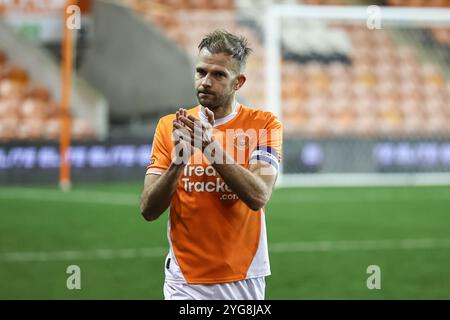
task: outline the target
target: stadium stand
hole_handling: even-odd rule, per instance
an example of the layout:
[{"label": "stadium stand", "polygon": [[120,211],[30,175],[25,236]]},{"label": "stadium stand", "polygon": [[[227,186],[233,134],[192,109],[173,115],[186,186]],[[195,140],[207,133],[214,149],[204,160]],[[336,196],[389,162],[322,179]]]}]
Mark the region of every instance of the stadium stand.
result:
[{"label": "stadium stand", "polygon": [[[379,136],[421,136],[450,135],[448,120],[450,116],[450,85],[440,64],[419,54],[417,47],[443,47],[442,51],[449,53],[450,28],[436,28],[423,30],[426,36],[419,38],[415,36],[406,43],[397,40],[409,37],[403,30],[384,29],[372,31],[364,27],[337,24],[325,25],[319,22],[304,22],[286,19],[283,23],[282,99],[283,103],[283,120],[286,134],[319,137],[337,135],[374,137]],[[190,55],[194,57],[197,51],[196,47],[203,34],[215,28],[222,28],[245,35],[253,46],[254,54],[248,63],[247,72],[250,80],[243,88],[242,95],[254,105],[262,105],[264,101],[264,73],[263,69],[264,55],[261,27],[258,22],[258,12],[268,1],[237,0],[233,1],[185,1],[179,0],[163,1],[129,0],[127,4],[155,24]],[[425,1],[394,0],[383,4],[403,6],[449,6],[450,2],[445,0]],[[308,0],[303,4],[321,4],[344,5],[344,1],[330,1]],[[213,15],[214,19],[209,19],[205,10]],[[297,3],[293,1],[277,1],[281,3]],[[216,10],[216,14],[209,10]]]},{"label": "stadium stand", "polygon": [[[283,55],[281,79],[283,120],[286,134],[296,136],[301,135],[309,137],[352,136],[378,137],[383,136],[449,136],[450,98],[450,28],[438,27],[417,29],[413,31],[389,28],[373,31],[361,26],[335,23],[325,24],[318,21],[304,21],[286,19],[283,23],[282,41]],[[220,28],[241,34],[248,38],[253,51],[247,65],[248,82],[241,90],[239,98],[245,103],[261,107],[266,103],[262,14],[265,5],[273,1],[235,0],[127,0],[122,3],[130,7],[154,25],[193,59],[197,53],[197,45],[206,32]],[[17,140],[57,139],[59,132],[58,108],[48,89],[39,86],[39,81],[33,82],[25,69],[8,61],[6,54],[0,51],[0,140]],[[87,139],[95,137],[95,130],[91,124],[82,118],[74,117],[72,124],[73,139]],[[450,1],[388,0],[379,4],[401,6],[450,6]],[[344,0],[305,0],[303,4],[346,5]],[[277,3],[298,3],[292,0]]]},{"label": "stadium stand", "polygon": [[[20,66],[9,62],[6,54],[0,50],[0,141],[19,140],[55,140],[59,139],[59,118],[58,107],[47,88],[40,86],[38,79],[34,82],[27,72]],[[84,119],[72,116],[72,137],[76,140],[90,139],[95,137],[95,130],[89,121]]]}]

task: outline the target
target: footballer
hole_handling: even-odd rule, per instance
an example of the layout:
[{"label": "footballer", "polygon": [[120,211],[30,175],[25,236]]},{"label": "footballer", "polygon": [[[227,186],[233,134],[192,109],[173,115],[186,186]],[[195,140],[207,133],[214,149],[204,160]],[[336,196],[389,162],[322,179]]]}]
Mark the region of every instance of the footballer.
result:
[{"label": "footballer", "polygon": [[246,82],[244,71],[247,58],[251,51],[246,39],[223,30],[216,30],[205,37],[198,46],[199,50],[195,71],[195,88],[199,105],[189,109],[180,108],[176,113],[161,118],[156,126],[150,163],[147,168],[140,206],[143,217],[150,222],[157,219],[169,208],[167,235],[169,242],[169,250],[165,263],[164,298],[171,299],[265,299],[265,277],[270,276],[270,269],[265,218],[265,207],[271,196],[281,159],[282,134],[281,123],[272,113],[245,106],[236,100],[236,93]]}]

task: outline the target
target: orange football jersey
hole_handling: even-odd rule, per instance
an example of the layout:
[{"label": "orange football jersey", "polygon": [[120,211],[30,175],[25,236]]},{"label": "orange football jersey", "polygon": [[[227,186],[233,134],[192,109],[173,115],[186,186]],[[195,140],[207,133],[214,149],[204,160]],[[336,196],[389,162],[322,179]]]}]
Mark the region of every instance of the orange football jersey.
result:
[{"label": "orange football jersey", "polygon": [[[264,209],[253,211],[226,185],[220,176],[204,157],[200,150],[196,150],[189,163],[185,166],[171,201],[168,230],[169,242],[175,258],[186,282],[192,284],[220,283],[238,281],[252,277],[265,276],[270,274],[265,225]],[[215,120],[214,133],[216,140],[221,141],[224,149],[241,165],[248,169],[250,161],[258,160],[268,162],[277,169],[281,158],[282,135],[281,124],[272,113],[250,108],[237,103],[233,113],[226,117]],[[150,163],[147,169],[147,174],[162,174],[171,164],[174,145],[172,137],[172,125],[175,115],[171,114],[160,119],[155,132]],[[199,105],[186,112],[203,121],[207,121]]]}]

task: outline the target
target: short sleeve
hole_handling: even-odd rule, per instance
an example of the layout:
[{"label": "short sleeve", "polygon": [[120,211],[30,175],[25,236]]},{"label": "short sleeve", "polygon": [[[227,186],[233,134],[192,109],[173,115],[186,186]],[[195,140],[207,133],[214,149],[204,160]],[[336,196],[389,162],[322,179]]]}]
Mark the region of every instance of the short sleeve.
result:
[{"label": "short sleeve", "polygon": [[260,133],[258,137],[258,142],[256,147],[251,154],[250,161],[260,160],[271,164],[274,168],[278,170],[281,161],[282,147],[282,126],[280,122],[273,114],[264,128]]},{"label": "short sleeve", "polygon": [[171,137],[166,137],[171,131],[167,131],[164,125],[160,119],[157,125],[155,131],[150,159],[150,162],[147,168],[146,174],[162,174],[169,167],[171,162],[170,153],[170,145],[168,145],[171,141]]}]

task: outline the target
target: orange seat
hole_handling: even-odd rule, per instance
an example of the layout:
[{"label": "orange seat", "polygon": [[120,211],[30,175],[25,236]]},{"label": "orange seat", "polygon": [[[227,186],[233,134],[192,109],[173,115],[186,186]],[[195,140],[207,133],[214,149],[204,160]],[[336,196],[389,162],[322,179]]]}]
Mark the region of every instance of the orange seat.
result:
[{"label": "orange seat", "polygon": [[3,98],[5,99],[0,99],[0,118],[12,116],[12,115],[17,116],[19,111],[19,107],[21,102],[19,99],[11,98]]},{"label": "orange seat", "polygon": [[11,98],[20,99],[23,95],[25,91],[25,87],[22,83],[14,81],[10,79],[2,79],[4,80],[0,80],[0,98]]},{"label": "orange seat", "polygon": [[45,127],[43,131],[43,138],[51,140],[57,140],[59,139],[60,131],[60,119],[55,117],[51,118],[50,118],[45,121]]},{"label": "orange seat", "polygon": [[95,131],[91,124],[91,123],[84,119],[76,118],[72,120],[72,137],[77,140],[87,139],[94,138],[95,136]]},{"label": "orange seat", "polygon": [[29,119],[24,119],[20,121],[16,133],[17,138],[21,139],[30,140],[34,140],[41,139],[42,137],[43,131],[45,127],[44,125],[44,121],[41,119],[31,118],[27,118]]},{"label": "orange seat", "polygon": [[44,119],[47,115],[48,104],[40,100],[31,98],[26,98],[22,103],[19,110],[20,114],[23,118]]},{"label": "orange seat", "polygon": [[25,94],[25,97],[28,98],[37,99],[46,102],[50,102],[51,98],[51,95],[48,89],[44,87],[40,86],[31,86],[33,87],[29,88]]},{"label": "orange seat", "polygon": [[16,132],[19,121],[19,120],[16,116],[12,115],[8,116],[6,116],[0,117],[0,141],[6,141],[11,140],[16,138]]}]

